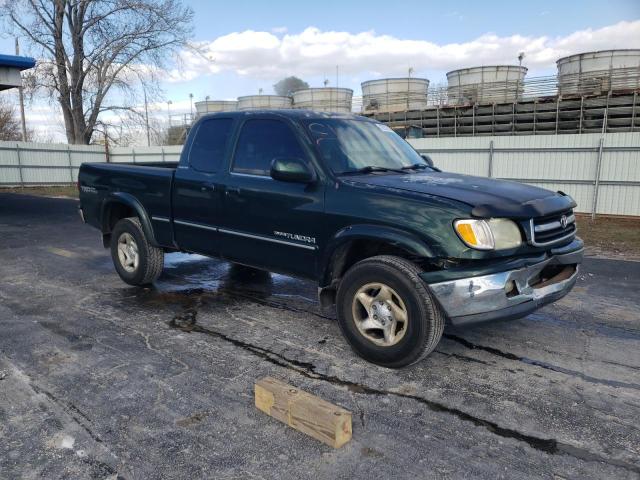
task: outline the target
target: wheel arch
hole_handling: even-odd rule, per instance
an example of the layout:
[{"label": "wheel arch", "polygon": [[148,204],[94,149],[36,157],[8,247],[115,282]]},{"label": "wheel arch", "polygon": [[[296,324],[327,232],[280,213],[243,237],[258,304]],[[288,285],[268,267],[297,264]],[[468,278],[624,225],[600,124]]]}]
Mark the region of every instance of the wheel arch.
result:
[{"label": "wheel arch", "polygon": [[437,258],[434,252],[430,246],[414,234],[396,228],[365,224],[346,227],[337,233],[328,244],[323,257],[322,270],[319,279],[319,295],[321,306],[326,307],[332,305],[335,299],[335,293],[339,280],[352,265],[363,259],[382,254],[394,255],[413,260],[419,259],[426,260]]},{"label": "wheel arch", "polygon": [[106,248],[109,243],[112,230],[119,219],[135,216],[139,218],[144,234],[151,245],[155,247],[160,247],[156,241],[150,217],[139,200],[131,194],[123,192],[112,192],[104,200],[101,211],[101,229],[103,236],[103,244]]}]

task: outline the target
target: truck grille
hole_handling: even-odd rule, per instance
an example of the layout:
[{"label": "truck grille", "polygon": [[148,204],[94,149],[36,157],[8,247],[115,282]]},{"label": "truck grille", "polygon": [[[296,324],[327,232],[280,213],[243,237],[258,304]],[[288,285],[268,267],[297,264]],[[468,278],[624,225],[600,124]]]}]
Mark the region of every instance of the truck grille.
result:
[{"label": "truck grille", "polygon": [[567,211],[560,213],[530,220],[531,232],[531,244],[535,246],[547,246],[575,237],[576,229],[575,217],[572,211]]}]

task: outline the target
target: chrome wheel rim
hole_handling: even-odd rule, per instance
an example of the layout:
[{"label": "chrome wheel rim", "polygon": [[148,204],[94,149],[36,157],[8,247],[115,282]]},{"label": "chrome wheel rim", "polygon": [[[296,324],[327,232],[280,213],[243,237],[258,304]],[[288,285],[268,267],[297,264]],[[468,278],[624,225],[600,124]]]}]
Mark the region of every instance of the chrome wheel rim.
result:
[{"label": "chrome wheel rim", "polygon": [[353,319],[359,332],[368,340],[377,345],[387,347],[392,346],[401,341],[407,330],[409,318],[406,307],[402,299],[395,290],[383,283],[376,282],[366,284],[359,289],[354,296],[352,306]]},{"label": "chrome wheel rim", "polygon": [[117,248],[119,261],[123,269],[129,273],[132,273],[137,270],[139,263],[139,256],[137,243],[131,234],[125,232],[121,234],[118,240],[118,246]]}]

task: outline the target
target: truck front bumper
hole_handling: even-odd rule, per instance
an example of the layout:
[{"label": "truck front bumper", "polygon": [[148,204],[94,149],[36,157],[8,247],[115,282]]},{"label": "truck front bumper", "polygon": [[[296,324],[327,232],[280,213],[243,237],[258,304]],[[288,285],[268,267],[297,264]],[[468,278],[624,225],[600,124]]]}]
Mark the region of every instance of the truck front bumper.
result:
[{"label": "truck front bumper", "polygon": [[484,275],[461,278],[429,284],[430,289],[446,313],[451,325],[460,326],[495,320],[505,320],[523,317],[542,306],[560,299],[570,292],[575,284],[583,254],[582,241],[580,248],[566,253],[553,254],[541,261],[516,268]]}]

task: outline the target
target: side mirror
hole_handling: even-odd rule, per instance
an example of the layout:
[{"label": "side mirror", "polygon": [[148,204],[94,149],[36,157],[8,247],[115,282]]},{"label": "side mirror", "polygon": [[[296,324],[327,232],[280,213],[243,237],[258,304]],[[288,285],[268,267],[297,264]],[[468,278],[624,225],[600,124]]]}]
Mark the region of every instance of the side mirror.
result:
[{"label": "side mirror", "polygon": [[433,168],[434,167],[434,163],[430,156],[426,154],[421,154],[421,156],[429,166]]},{"label": "side mirror", "polygon": [[286,182],[301,183],[310,183],[316,180],[315,172],[310,167],[306,161],[301,158],[287,158],[277,157],[272,160],[270,170],[270,175],[273,179]]}]

